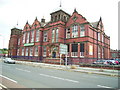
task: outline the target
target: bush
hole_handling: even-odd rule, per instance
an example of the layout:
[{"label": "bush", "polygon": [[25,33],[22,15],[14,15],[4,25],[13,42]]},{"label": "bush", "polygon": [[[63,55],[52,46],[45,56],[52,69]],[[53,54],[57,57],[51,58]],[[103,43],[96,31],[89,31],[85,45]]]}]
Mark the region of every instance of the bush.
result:
[{"label": "bush", "polygon": [[80,64],[79,63],[80,67],[86,67],[99,68],[109,69],[113,69],[120,70],[120,65],[108,65],[100,64],[102,65],[98,64]]}]

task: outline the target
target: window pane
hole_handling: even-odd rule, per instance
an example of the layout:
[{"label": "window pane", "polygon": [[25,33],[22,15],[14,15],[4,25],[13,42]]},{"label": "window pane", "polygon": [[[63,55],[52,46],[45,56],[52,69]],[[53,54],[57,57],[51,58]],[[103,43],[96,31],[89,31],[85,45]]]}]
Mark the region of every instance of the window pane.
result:
[{"label": "window pane", "polygon": [[31,42],[34,42],[34,31],[31,31]]},{"label": "window pane", "polygon": [[46,56],[46,47],[43,47],[43,56]]},{"label": "window pane", "polygon": [[21,49],[18,49],[17,52],[17,56],[19,56],[19,50]]},{"label": "window pane", "polygon": [[98,33],[98,39],[100,42],[100,33]]},{"label": "window pane", "polygon": [[20,37],[18,40],[18,45],[20,45]]},{"label": "window pane", "polygon": [[67,29],[66,30],[66,38],[70,38],[70,28],[69,28]]},{"label": "window pane", "polygon": [[85,29],[84,25],[80,25],[80,37],[86,36],[85,35]]},{"label": "window pane", "polygon": [[73,25],[72,30],[72,35],[73,39],[74,37],[78,37],[78,26],[77,25]]},{"label": "window pane", "polygon": [[52,42],[54,42],[54,36],[55,30],[52,30]]},{"label": "window pane", "polygon": [[80,43],[80,52],[84,52],[84,43]]},{"label": "window pane", "polygon": [[24,33],[23,36],[23,43],[25,43],[25,39],[26,33]]},{"label": "window pane", "polygon": [[58,28],[56,31],[56,42],[58,42]]},{"label": "window pane", "polygon": [[39,30],[37,30],[36,33],[36,41],[39,41]]},{"label": "window pane", "polygon": [[78,44],[72,44],[72,52],[78,52]]},{"label": "window pane", "polygon": [[67,44],[67,48],[68,46],[67,50],[69,53],[69,44]]},{"label": "window pane", "polygon": [[44,31],[44,35],[43,39],[44,37],[43,41],[46,42],[47,40],[47,33],[48,32]]},{"label": "window pane", "polygon": [[33,47],[30,47],[30,56],[34,55],[33,54]]},{"label": "window pane", "polygon": [[25,43],[29,43],[29,38],[30,34],[29,36],[30,33],[28,31],[27,36],[27,42]]},{"label": "window pane", "polygon": [[28,56],[28,48],[26,48],[26,56]]},{"label": "window pane", "polygon": [[22,56],[24,56],[24,48],[22,48]]},{"label": "window pane", "polygon": [[38,46],[36,46],[35,49],[35,56],[38,56]]}]

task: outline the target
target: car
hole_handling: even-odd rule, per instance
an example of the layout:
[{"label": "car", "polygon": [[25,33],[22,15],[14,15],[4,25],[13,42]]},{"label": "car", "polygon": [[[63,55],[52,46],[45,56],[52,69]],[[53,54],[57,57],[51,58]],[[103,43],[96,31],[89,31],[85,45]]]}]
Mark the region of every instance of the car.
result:
[{"label": "car", "polygon": [[104,62],[104,60],[98,60],[94,62],[92,63],[94,64],[103,64]]},{"label": "car", "polygon": [[118,59],[114,59],[118,61],[118,64],[120,64],[120,59],[116,58]]},{"label": "car", "polygon": [[108,60],[108,63],[111,65],[118,65],[120,63],[116,60]]},{"label": "car", "polygon": [[109,63],[109,61],[107,60],[98,60],[92,63],[95,64],[101,64],[108,65]]},{"label": "car", "polygon": [[4,61],[4,63],[15,64],[15,60],[13,60],[10,58],[5,58]]}]

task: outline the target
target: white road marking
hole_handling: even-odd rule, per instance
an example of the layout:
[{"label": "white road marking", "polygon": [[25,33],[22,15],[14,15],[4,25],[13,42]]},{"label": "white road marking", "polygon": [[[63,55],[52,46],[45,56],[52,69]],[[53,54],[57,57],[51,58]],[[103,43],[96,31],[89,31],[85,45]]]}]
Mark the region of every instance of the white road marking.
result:
[{"label": "white road marking", "polygon": [[14,80],[2,75],[0,75],[0,76],[9,80],[16,83],[18,82]]},{"label": "white road marking", "polygon": [[21,68],[15,68],[18,70],[28,72],[32,72],[28,70],[19,69]]},{"label": "white road marking", "polygon": [[113,88],[111,87],[101,85],[97,85],[98,87],[107,88]]},{"label": "white road marking", "polygon": [[61,80],[72,82],[77,83],[79,83],[79,81],[77,81],[69,79],[62,78],[54,76],[52,76],[44,74],[39,74],[42,76],[48,77]]},{"label": "white road marking", "polygon": [[4,88],[8,88],[0,83],[0,87],[1,85],[0,89],[2,89],[2,86]]}]

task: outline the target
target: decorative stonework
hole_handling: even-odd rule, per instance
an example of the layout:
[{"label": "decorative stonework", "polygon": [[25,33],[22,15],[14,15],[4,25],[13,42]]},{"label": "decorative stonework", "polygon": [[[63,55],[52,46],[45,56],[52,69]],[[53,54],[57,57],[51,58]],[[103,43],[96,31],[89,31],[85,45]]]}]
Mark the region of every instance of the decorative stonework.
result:
[{"label": "decorative stonework", "polygon": [[75,21],[76,21],[78,17],[76,16],[75,15],[72,19]]}]

